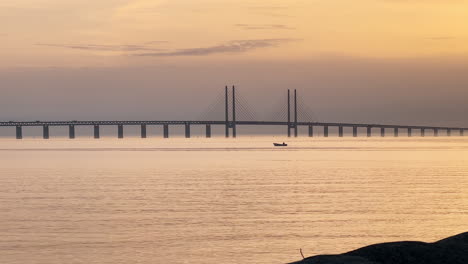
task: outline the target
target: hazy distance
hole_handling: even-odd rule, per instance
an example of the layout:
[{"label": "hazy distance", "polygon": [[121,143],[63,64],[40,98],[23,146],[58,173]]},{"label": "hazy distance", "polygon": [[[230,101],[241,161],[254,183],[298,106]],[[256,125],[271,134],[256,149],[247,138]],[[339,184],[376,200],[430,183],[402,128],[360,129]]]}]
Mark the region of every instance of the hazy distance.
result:
[{"label": "hazy distance", "polygon": [[197,119],[221,92],[225,85],[236,85],[240,93],[260,117],[265,116],[273,104],[285,99],[286,89],[298,89],[301,99],[314,113],[315,121],[458,126],[468,126],[468,75],[468,51],[466,27],[468,1],[390,1],[384,0],[344,1],[268,1],[262,0],[222,1],[204,0],[196,1],[178,0],[168,1],[130,0],[77,1],[41,0],[27,1],[7,0],[0,3],[0,22],[8,27],[0,29],[0,120],[114,120]]},{"label": "hazy distance", "polygon": [[[286,104],[286,89],[297,89],[302,100],[313,112],[318,121],[329,121],[422,124],[456,126],[468,125],[468,105],[465,100],[468,96],[468,65],[453,61],[389,60],[370,60],[347,58],[329,58],[306,62],[242,62],[211,65],[160,66],[124,68],[65,68],[19,69],[0,72],[0,85],[2,92],[0,99],[0,120],[7,120],[156,120],[172,119],[181,120],[198,119],[222,92],[225,85],[236,85],[238,90],[258,117],[267,116],[272,107],[277,105],[283,100]],[[219,117],[224,117],[221,111]]]}]

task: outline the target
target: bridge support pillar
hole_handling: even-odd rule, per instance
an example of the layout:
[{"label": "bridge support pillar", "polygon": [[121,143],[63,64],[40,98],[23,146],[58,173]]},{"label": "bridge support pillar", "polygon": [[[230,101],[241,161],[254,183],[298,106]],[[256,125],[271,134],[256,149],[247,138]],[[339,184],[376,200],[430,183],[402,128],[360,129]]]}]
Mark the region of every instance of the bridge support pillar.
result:
[{"label": "bridge support pillar", "polygon": [[357,137],[358,135],[358,127],[354,126],[353,127],[353,137]]},{"label": "bridge support pillar", "polygon": [[372,127],[368,126],[370,127],[367,127],[367,137],[371,137],[372,135]]},{"label": "bridge support pillar", "polygon": [[212,125],[208,124],[206,126],[206,138],[211,138],[211,126]]},{"label": "bridge support pillar", "polygon": [[308,133],[309,137],[313,137],[313,126],[311,125],[309,125]]},{"label": "bridge support pillar", "polygon": [[147,138],[147,125],[145,124],[141,124],[141,138]]},{"label": "bridge support pillar", "polygon": [[[191,124],[187,123],[185,125],[185,138],[190,138],[191,134],[190,136],[190,125]],[[234,137],[234,134],[233,135]]]},{"label": "bridge support pillar", "polygon": [[434,137],[438,137],[438,129],[434,129],[433,133],[434,131]]},{"label": "bridge support pillar", "polygon": [[447,129],[447,136],[451,136],[451,129]]},{"label": "bridge support pillar", "polygon": [[343,137],[343,126],[339,126],[339,137]]},{"label": "bridge support pillar", "polygon": [[383,127],[381,127],[381,137],[385,137],[385,128]]},{"label": "bridge support pillar", "polygon": [[324,137],[328,137],[329,135],[329,127],[328,126],[324,126]]},{"label": "bridge support pillar", "polygon": [[462,129],[460,129],[460,136],[464,136],[464,130]]},{"label": "bridge support pillar", "polygon": [[123,125],[119,124],[121,125],[118,125],[118,138],[121,139],[124,137],[123,129]]},{"label": "bridge support pillar", "polygon": [[75,126],[73,125],[69,125],[69,139],[74,139],[75,137]]},{"label": "bridge support pillar", "polygon": [[43,138],[45,139],[49,139],[49,127],[48,125],[44,125],[43,128]]},{"label": "bridge support pillar", "polygon": [[425,137],[425,129],[423,128],[420,129],[421,137]]},{"label": "bridge support pillar", "polygon": [[407,132],[408,136],[408,137],[412,137],[412,128],[408,128]]},{"label": "bridge support pillar", "polygon": [[99,125],[94,125],[94,137],[95,139],[99,139],[100,137],[100,130]]},{"label": "bridge support pillar", "polygon": [[394,137],[398,137],[399,135],[399,129],[398,128],[394,128]]},{"label": "bridge support pillar", "polygon": [[21,139],[23,138],[22,133],[22,127],[20,126],[16,126],[16,139]]},{"label": "bridge support pillar", "polygon": [[168,124],[164,124],[163,127],[163,134],[164,138],[169,138],[169,126]]}]

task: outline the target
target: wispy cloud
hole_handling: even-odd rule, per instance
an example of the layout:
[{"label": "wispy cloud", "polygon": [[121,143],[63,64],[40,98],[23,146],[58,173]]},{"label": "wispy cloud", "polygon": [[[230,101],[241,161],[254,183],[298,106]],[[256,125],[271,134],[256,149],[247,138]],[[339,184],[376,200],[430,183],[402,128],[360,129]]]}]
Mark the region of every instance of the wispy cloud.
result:
[{"label": "wispy cloud", "polygon": [[165,52],[144,53],[136,54],[136,56],[151,56],[158,57],[181,56],[205,56],[214,54],[225,53],[242,53],[261,48],[275,47],[288,42],[296,41],[296,39],[280,38],[278,39],[268,39],[246,40],[237,40],[218,45],[208,47],[194,48],[179,49],[171,51]]},{"label": "wispy cloud", "polygon": [[286,10],[289,8],[286,6],[251,6],[248,8],[252,10],[269,11],[275,11]]},{"label": "wispy cloud", "polygon": [[280,24],[256,24],[258,25],[252,24],[235,24],[235,26],[241,29],[246,30],[287,30],[296,29],[294,28],[286,25]]},{"label": "wispy cloud", "polygon": [[87,51],[118,52],[124,52],[130,55],[135,56],[171,57],[172,56],[205,56],[222,53],[242,53],[257,49],[272,47],[275,47],[288,42],[297,41],[297,39],[285,38],[278,38],[274,39],[264,39],[242,40],[237,40],[231,41],[217,45],[206,47],[187,48],[170,50],[157,47],[158,44],[169,43],[166,41],[153,41],[135,45],[116,45],[94,44],[63,44],[41,43],[35,45],[42,46],[53,47]]},{"label": "wispy cloud", "polygon": [[42,46],[55,47],[73,49],[79,50],[96,51],[110,51],[131,52],[154,51],[161,51],[162,49],[153,46],[159,44],[167,43],[167,41],[150,41],[152,42],[147,42],[143,44],[133,45],[114,45],[92,44],[57,44],[39,43],[35,45]]},{"label": "wispy cloud", "polygon": [[248,8],[251,12],[262,15],[266,16],[275,17],[292,17],[291,15],[284,13],[289,10],[289,7],[283,6],[252,6]]},{"label": "wispy cloud", "polygon": [[433,40],[437,41],[450,40],[456,39],[456,37],[450,36],[435,36],[433,37],[428,37],[425,39]]}]

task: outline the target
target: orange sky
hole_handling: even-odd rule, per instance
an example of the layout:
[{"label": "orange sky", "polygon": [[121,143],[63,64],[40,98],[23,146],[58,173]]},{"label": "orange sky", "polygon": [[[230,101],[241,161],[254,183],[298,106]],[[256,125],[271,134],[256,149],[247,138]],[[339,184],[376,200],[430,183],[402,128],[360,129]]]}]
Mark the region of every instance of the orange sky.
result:
[{"label": "orange sky", "polygon": [[0,4],[0,46],[0,67],[29,67],[96,66],[149,65],[164,62],[183,63],[187,61],[204,59],[209,61],[221,59],[244,60],[300,60],[329,55],[382,58],[397,57],[468,56],[468,1],[462,0],[353,0],[169,0],[82,0],[78,1],[48,0],[2,0]]},{"label": "orange sky", "polygon": [[467,125],[468,103],[468,0],[169,0],[0,0],[0,120],[40,120],[197,118],[196,113],[201,111],[225,85],[237,85],[246,98],[253,101],[258,109],[267,109],[284,94],[285,89],[299,89],[302,98],[317,115],[319,121],[408,123],[434,125]]}]

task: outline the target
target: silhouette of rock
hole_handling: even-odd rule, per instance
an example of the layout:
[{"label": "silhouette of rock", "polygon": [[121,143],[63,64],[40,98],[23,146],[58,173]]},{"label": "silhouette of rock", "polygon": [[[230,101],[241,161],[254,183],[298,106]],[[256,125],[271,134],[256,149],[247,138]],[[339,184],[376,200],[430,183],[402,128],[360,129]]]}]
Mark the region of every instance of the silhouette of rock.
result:
[{"label": "silhouette of rock", "polygon": [[322,255],[310,257],[290,264],[468,264],[468,232],[467,232],[432,243],[416,242],[407,241],[377,244],[365,247],[339,255]]}]

